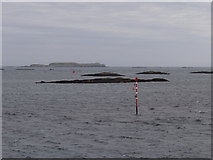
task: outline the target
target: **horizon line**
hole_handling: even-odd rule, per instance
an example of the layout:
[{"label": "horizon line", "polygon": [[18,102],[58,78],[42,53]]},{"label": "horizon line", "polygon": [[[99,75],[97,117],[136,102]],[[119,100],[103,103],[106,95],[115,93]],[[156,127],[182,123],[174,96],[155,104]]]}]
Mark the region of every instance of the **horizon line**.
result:
[{"label": "horizon line", "polygon": [[[131,65],[127,66],[119,66],[109,65],[104,66],[107,67],[134,67],[138,68],[136,67],[140,68],[141,67],[141,68],[146,67],[212,67],[210,66],[183,66],[185,65],[178,66],[129,66]],[[32,66],[20,65],[1,65],[1,67],[30,67]],[[63,67],[66,68],[76,68],[74,67]],[[82,68],[80,67],[75,67],[78,68]],[[53,66],[52,66],[53,68],[55,67]],[[49,67],[48,65],[47,67]],[[40,68],[42,68],[41,66]],[[56,68],[58,68],[57,66]],[[94,68],[96,68],[95,66]]]}]

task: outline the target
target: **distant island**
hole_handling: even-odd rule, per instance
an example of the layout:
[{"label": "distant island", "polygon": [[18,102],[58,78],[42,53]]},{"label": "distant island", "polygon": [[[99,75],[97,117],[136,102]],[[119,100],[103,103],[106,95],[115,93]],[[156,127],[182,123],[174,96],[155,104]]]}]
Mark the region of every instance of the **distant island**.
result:
[{"label": "distant island", "polygon": [[156,71],[148,71],[144,72],[140,72],[135,74],[167,74],[167,75],[171,73],[162,72]]},{"label": "distant island", "polygon": [[97,63],[83,63],[67,62],[62,63],[64,62],[53,62],[55,63],[51,63],[47,65],[41,64],[32,64],[29,66],[24,66],[27,67],[106,67],[106,66],[105,64]]}]

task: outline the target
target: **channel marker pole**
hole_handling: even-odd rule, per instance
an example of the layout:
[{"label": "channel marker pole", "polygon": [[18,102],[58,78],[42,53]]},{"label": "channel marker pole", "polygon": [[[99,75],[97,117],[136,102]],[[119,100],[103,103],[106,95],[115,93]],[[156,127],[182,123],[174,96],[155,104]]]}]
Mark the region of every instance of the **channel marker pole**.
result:
[{"label": "channel marker pole", "polygon": [[138,115],[138,78],[137,77],[135,78],[136,84],[135,82],[135,87],[136,95],[135,93],[136,103],[136,115]]}]

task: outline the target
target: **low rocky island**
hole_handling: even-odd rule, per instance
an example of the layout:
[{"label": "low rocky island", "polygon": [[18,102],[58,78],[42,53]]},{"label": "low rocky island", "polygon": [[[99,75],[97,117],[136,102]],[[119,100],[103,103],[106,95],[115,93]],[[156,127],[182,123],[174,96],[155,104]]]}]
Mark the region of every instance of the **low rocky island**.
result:
[{"label": "low rocky island", "polygon": [[195,72],[191,72],[189,73],[196,74],[213,74],[213,71],[193,71]]},{"label": "low rocky island", "polygon": [[[46,81],[48,82],[44,81],[36,82],[37,83],[57,83],[62,84],[79,83],[128,83],[135,82],[135,79],[123,78],[98,78],[96,79],[90,79],[74,80],[67,80],[51,81]],[[152,79],[138,79],[138,82],[168,82],[168,80],[167,79],[159,78],[154,78]]]},{"label": "low rocky island", "polygon": [[139,67],[135,66],[137,67],[131,67],[134,68],[146,68],[148,67],[143,67],[137,66]]},{"label": "low rocky island", "polygon": [[160,74],[169,75],[170,73],[163,72],[155,71],[148,71],[144,72],[140,72],[135,74]]},{"label": "low rocky island", "polygon": [[18,70],[35,70],[31,68],[17,68],[19,69],[15,69]]},{"label": "low rocky island", "polygon": [[80,76],[94,76],[98,77],[111,76],[125,76],[123,75],[111,72],[100,72],[102,73],[89,74],[85,74]]},{"label": "low rocky island", "polygon": [[29,66],[25,66],[28,67],[106,67],[106,66],[105,64],[97,63],[83,63],[67,62],[54,62],[56,63],[51,63],[47,65],[41,64],[32,64]]}]

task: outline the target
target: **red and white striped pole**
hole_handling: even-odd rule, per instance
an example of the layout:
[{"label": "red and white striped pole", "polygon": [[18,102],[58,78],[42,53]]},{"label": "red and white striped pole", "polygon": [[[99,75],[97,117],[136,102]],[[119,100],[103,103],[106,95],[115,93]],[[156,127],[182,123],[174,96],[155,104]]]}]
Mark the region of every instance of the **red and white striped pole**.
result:
[{"label": "red and white striped pole", "polygon": [[136,95],[135,93],[136,103],[136,115],[138,115],[138,78],[136,76],[135,81],[136,81],[135,83],[135,87]]}]

